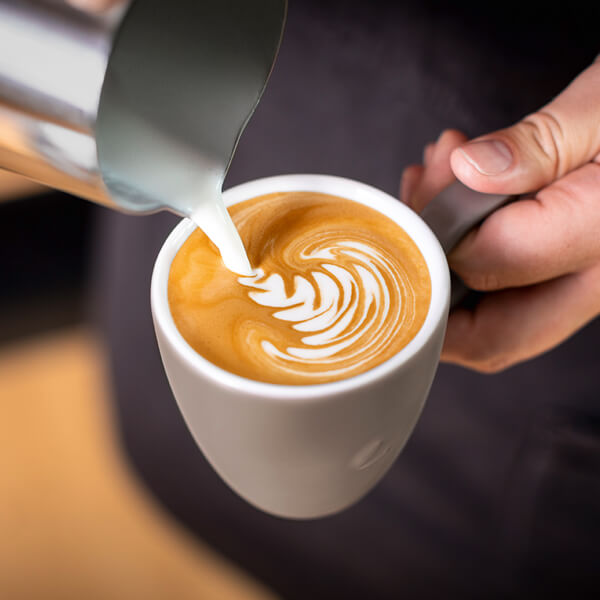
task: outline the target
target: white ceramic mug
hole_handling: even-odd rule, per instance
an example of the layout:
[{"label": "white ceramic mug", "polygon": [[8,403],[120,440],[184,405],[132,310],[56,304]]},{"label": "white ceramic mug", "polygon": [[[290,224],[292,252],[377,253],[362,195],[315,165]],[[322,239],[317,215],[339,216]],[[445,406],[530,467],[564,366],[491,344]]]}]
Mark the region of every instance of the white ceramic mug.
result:
[{"label": "white ceramic mug", "polygon": [[320,175],[284,175],[252,181],[226,190],[224,197],[227,206],[263,194],[288,191],[315,191],[344,197],[376,209],[400,225],[416,243],[426,261],[431,279],[431,302],[425,321],[416,336],[392,358],[368,371],[344,380],[313,385],[281,385],[250,380],[223,370],[206,360],[191,348],[176,328],[168,306],[167,288],[170,266],[178,250],[196,226],[186,218],[178,224],[165,242],[157,258],[152,278],[151,295],[152,312],[161,355],[172,390],[186,422],[199,447],[217,472],[231,488],[253,505],[275,515],[291,518],[314,518],[337,512],[351,505],[372,489],[390,467],[407,441],[422,410],[437,368],[444,336],[450,299],[450,276],[444,251],[433,232],[418,215],[395,198],[375,188],[349,179]]}]

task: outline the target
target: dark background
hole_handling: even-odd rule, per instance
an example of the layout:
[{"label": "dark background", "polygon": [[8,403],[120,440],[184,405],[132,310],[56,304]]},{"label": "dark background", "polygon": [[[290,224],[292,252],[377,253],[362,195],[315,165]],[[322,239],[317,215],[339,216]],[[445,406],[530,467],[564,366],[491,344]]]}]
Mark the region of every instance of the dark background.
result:
[{"label": "dark background", "polygon": [[[597,351],[600,325],[597,320],[553,352],[498,375],[484,376],[451,366],[441,366],[422,418],[408,446],[383,482],[361,503],[337,516],[308,523],[282,521],[258,512],[231,493],[206,464],[185,428],[165,381],[154,339],[148,302],[150,274],[155,254],[177,219],[169,215],[130,217],[115,214],[61,194],[50,195],[0,206],[0,338],[5,339],[84,320],[96,325],[109,344],[119,426],[124,448],[143,481],[165,507],[192,531],[265,581],[286,598],[477,598],[584,597],[598,584],[600,524],[600,382]],[[544,4],[514,1],[491,7],[480,3],[406,2],[322,2],[292,1],[282,49],[268,89],[239,146],[226,185],[268,175],[289,172],[320,172],[356,178],[395,194],[403,166],[420,160],[422,148],[448,126],[461,129],[471,136],[505,126],[543,105],[594,59],[598,51],[598,10],[593,3]]]},{"label": "dark background", "polygon": [[0,202],[0,309],[0,344],[41,332],[81,323],[89,316],[88,305],[87,284],[90,277],[90,261],[92,246],[94,214],[98,209],[80,199],[58,192],[48,191],[31,198]]}]

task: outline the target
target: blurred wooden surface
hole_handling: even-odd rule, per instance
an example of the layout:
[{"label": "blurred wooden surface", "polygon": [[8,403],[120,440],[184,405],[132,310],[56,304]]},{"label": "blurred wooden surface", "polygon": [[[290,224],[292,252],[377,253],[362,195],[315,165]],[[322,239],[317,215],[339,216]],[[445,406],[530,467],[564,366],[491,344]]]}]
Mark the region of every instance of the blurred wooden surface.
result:
[{"label": "blurred wooden surface", "polygon": [[271,594],[208,548],[192,539],[160,509],[137,483],[120,454],[113,429],[102,349],[88,331],[76,329],[0,348],[0,598],[8,600],[69,600],[204,599],[233,600],[274,598]]}]

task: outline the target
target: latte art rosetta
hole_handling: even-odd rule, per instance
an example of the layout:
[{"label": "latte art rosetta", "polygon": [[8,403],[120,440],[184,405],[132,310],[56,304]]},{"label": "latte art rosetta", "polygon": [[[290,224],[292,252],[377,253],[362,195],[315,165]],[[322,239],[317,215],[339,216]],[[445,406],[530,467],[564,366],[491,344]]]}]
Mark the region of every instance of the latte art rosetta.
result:
[{"label": "latte art rosetta", "polygon": [[418,248],[404,230],[389,218],[366,206],[338,197],[312,192],[290,192],[262,196],[234,205],[230,211],[255,270],[252,276],[239,276],[224,267],[215,248],[201,231],[196,231],[186,240],[172,263],[168,290],[170,309],[177,327],[189,344],[202,356],[224,369],[251,379],[292,385],[321,383],[351,377],[374,367],[390,358],[410,342],[421,328],[429,307],[431,287],[427,266]]},{"label": "latte art rosetta", "polygon": [[[261,268],[254,277],[239,277],[238,282],[255,290],[248,294],[253,301],[262,306],[279,309],[272,313],[273,317],[289,323],[294,330],[302,332],[301,345],[279,348],[267,339],[262,340],[261,348],[280,369],[291,372],[307,373],[305,366],[312,364],[320,368],[316,371],[308,371],[309,376],[343,376],[348,370],[356,370],[379,355],[390,341],[397,327],[405,325],[414,318],[414,310],[402,311],[402,298],[414,303],[414,294],[405,272],[382,252],[360,241],[342,240],[331,243],[320,239],[312,245],[303,240],[304,249],[299,252],[298,261],[307,261],[311,269],[307,275],[295,275],[293,279],[293,293],[288,295],[283,276],[275,272],[267,277]],[[338,266],[341,258],[344,266]]]}]

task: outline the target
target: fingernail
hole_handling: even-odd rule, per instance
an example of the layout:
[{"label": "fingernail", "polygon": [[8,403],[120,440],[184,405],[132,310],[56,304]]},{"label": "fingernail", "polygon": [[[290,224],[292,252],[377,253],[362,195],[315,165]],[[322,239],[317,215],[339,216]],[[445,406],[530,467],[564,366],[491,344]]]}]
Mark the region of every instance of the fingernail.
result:
[{"label": "fingernail", "polygon": [[512,163],[512,154],[507,145],[502,142],[495,140],[485,140],[466,144],[459,149],[469,163],[483,175],[498,175],[505,171]]}]

